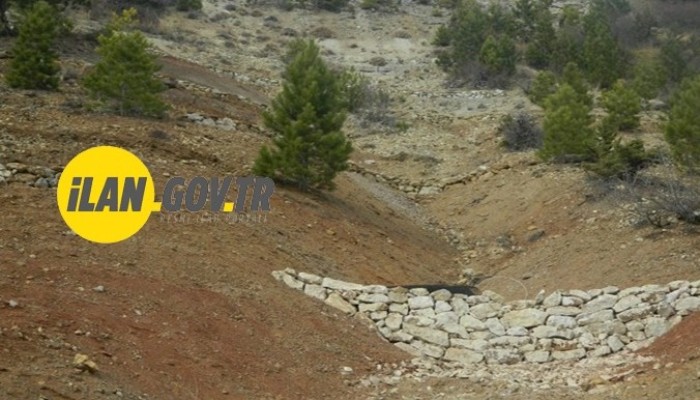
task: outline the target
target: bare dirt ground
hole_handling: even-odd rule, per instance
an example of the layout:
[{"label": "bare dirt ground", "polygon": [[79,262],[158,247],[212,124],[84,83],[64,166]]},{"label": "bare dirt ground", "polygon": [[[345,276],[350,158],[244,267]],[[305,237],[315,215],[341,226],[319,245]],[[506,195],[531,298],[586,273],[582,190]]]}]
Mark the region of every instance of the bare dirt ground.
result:
[{"label": "bare dirt ground", "polygon": [[[437,399],[580,399],[696,399],[699,390],[698,317],[689,318],[643,353],[658,358],[616,382],[602,382],[574,390],[556,387],[549,391],[514,390],[507,380],[484,383],[454,379],[402,380],[395,386],[364,387],[364,376],[409,359],[364,325],[274,281],[269,272],[288,267],[356,282],[387,284],[454,282],[465,264],[491,277],[481,285],[511,298],[532,297],[540,290],[621,286],[700,278],[697,231],[678,223],[663,230],[633,225],[634,214],[587,183],[581,170],[539,164],[532,154],[507,154],[500,148],[496,128],[499,116],[520,108],[536,111],[517,88],[506,92],[477,92],[444,88],[444,77],[431,60],[430,34],[444,17],[431,17],[431,8],[417,5],[400,14],[284,12],[270,7],[242,6],[222,17],[224,3],[206,3],[206,17],[194,20],[168,15],[151,39],[164,55],[164,75],[185,82],[165,93],[173,108],[164,122],[97,114],[82,109],[83,94],[74,82],[66,82],[58,94],[16,92],[0,86],[0,163],[16,162],[59,168],[86,147],[107,143],[131,150],[145,161],[160,188],[170,175],[246,175],[260,146],[267,141],[259,115],[279,86],[280,58],[289,35],[313,34],[321,27],[329,28],[333,37],[321,40],[327,58],[335,64],[355,66],[401,101],[394,104],[397,114],[411,125],[406,132],[380,134],[371,129],[352,127],[356,163],[418,185],[464,175],[482,166],[487,172],[476,179],[449,186],[438,194],[418,198],[418,206],[403,193],[354,173],[340,175],[336,192],[309,194],[279,187],[273,198],[272,211],[265,223],[202,222],[192,215],[188,222],[169,222],[154,215],[139,235],[120,244],[99,247],[72,235],[56,212],[55,191],[13,183],[0,187],[0,399]],[[238,129],[231,131],[197,125],[181,118],[189,112],[234,119]],[[451,245],[424,228],[428,221],[437,221],[461,234],[460,244]],[[95,374],[73,368],[75,354],[85,354],[99,367]],[[654,138],[659,132],[656,116],[647,115],[643,134]],[[387,66],[372,66],[371,58],[385,57]],[[81,52],[68,62],[83,65],[86,58]]]},{"label": "bare dirt ground", "polygon": [[[359,374],[380,362],[391,362],[406,358],[364,326],[299,294],[291,294],[271,278],[271,270],[291,267],[349,280],[395,284],[414,281],[437,281],[449,271],[455,251],[396,214],[389,207],[373,199],[346,178],[340,178],[338,192],[313,196],[280,189],[276,194],[267,223],[165,222],[154,216],[137,237],[113,246],[96,246],[70,234],[56,212],[54,192],[12,184],[2,188],[2,280],[2,356],[3,398],[36,398],[40,395],[74,398],[110,398],[116,389],[134,398],[143,393],[156,398],[323,398],[326,391],[342,392],[344,379],[353,384],[353,376],[341,377],[341,367],[350,366]],[[3,160],[45,165],[62,165],[86,144],[117,144],[138,153],[150,167],[158,186],[164,183],[163,173],[187,176],[195,174],[222,175],[249,161],[261,139],[255,137],[246,146],[243,132],[235,132],[236,145],[231,144],[231,133],[194,126],[179,127],[175,121],[145,125],[139,120],[96,115],[83,123],[70,125],[72,117],[55,105],[63,96],[41,97],[41,107],[36,107],[37,98],[4,94]],[[101,369],[97,375],[75,373],[70,363],[77,352],[89,355]],[[157,128],[169,134],[167,139],[150,139],[149,133]],[[207,150],[185,144],[207,139]],[[22,109],[35,108],[30,118],[20,117]],[[242,156],[240,160],[225,156],[233,150]],[[9,299],[20,303],[16,309],[7,306]],[[104,286],[105,292],[94,292],[96,286]],[[211,163],[215,155],[225,161]]]}]

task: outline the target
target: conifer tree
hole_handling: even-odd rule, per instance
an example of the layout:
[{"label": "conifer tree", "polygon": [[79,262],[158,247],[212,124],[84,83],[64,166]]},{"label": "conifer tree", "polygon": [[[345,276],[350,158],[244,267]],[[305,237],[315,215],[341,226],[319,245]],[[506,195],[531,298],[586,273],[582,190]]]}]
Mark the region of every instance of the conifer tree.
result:
[{"label": "conifer tree", "polygon": [[603,93],[602,99],[602,103],[608,114],[607,118],[611,120],[616,128],[622,130],[630,130],[638,127],[640,123],[641,102],[641,98],[634,90],[629,88],[622,80],[618,80],[610,90]]},{"label": "conifer tree", "polygon": [[680,166],[692,172],[700,173],[700,74],[692,79],[688,79],[684,81],[681,88],[672,99],[668,123],[665,130],[665,137],[671,148],[672,154]]},{"label": "conifer tree", "polygon": [[594,84],[598,84],[605,88],[609,87],[618,79],[622,76],[623,60],[622,52],[618,45],[605,16],[595,12],[591,12],[585,18],[584,27],[585,33],[585,37],[583,49],[585,69],[590,82]]},{"label": "conifer tree", "polygon": [[480,51],[486,36],[488,27],[488,15],[482,10],[480,5],[474,0],[463,0],[459,5],[452,15],[449,26],[452,33],[451,43],[452,45],[452,51],[451,62],[457,65],[462,65],[477,57]]},{"label": "conifer tree", "polygon": [[6,79],[9,85],[13,88],[55,90],[58,86],[59,81],[58,76],[60,69],[58,63],[58,56],[53,49],[54,42],[61,28],[61,22],[54,8],[43,0],[35,3],[28,11],[21,25],[19,36],[12,50],[13,57]]},{"label": "conifer tree", "polygon": [[568,84],[576,93],[578,97],[578,101],[589,107],[591,107],[593,103],[593,98],[588,94],[589,87],[582,73],[575,63],[568,63],[564,69],[562,75],[561,80],[563,84]]},{"label": "conifer tree", "polygon": [[500,36],[514,36],[517,32],[517,21],[513,13],[510,8],[508,8],[497,2],[491,2],[486,10],[488,20],[487,29],[487,33],[492,34],[496,33]]},{"label": "conifer tree", "polygon": [[683,53],[684,49],[682,43],[679,38],[672,36],[667,38],[662,42],[660,50],[660,58],[666,73],[667,78],[674,83],[680,83],[686,75],[688,64],[685,59]]},{"label": "conifer tree", "polygon": [[482,46],[479,56],[479,61],[486,67],[489,74],[494,75],[502,74],[511,75],[515,72],[516,67],[517,55],[515,45],[509,37],[503,35],[497,39],[493,35],[487,38]]},{"label": "conifer tree", "polygon": [[536,18],[533,25],[532,32],[532,39],[527,48],[525,55],[526,60],[529,65],[535,68],[547,68],[550,64],[552,60],[552,56],[555,46],[556,32],[553,25],[554,18],[549,9],[550,8],[542,8],[536,12]]},{"label": "conifer tree", "polygon": [[537,24],[537,8],[535,4],[532,0],[516,0],[514,5],[513,12],[516,23],[517,32],[521,40],[528,43],[532,37],[534,31]]},{"label": "conifer tree", "polygon": [[634,78],[633,79],[632,85],[635,91],[644,99],[651,99],[657,96],[662,87],[665,85],[668,79],[665,68],[657,57],[652,59],[641,61],[635,66],[633,73]]},{"label": "conifer tree", "polygon": [[341,130],[346,117],[345,101],[337,75],[329,69],[319,55],[319,47],[312,41],[296,41],[291,46],[296,49],[294,58],[289,62],[283,77],[285,81],[281,93],[273,100],[271,110],[263,115],[265,125],[274,132],[273,148],[262,147],[253,169],[255,173],[298,185],[301,189],[316,188],[333,189],[333,180],[337,173],[347,169],[347,160],[353,148]]},{"label": "conifer tree", "polygon": [[583,58],[584,32],[580,20],[580,15],[578,11],[569,7],[565,7],[559,21],[559,28],[556,33],[551,56],[551,66],[556,72],[561,72],[567,64],[574,63],[579,65],[583,64]]},{"label": "conifer tree", "polygon": [[555,93],[546,99],[545,116],[543,124],[544,134],[543,148],[539,151],[539,156],[545,160],[570,161],[581,161],[589,159],[593,156],[594,140],[594,135],[590,126],[592,121],[590,114],[591,107],[580,100],[580,96],[569,84],[563,84]]},{"label": "conifer tree", "polygon": [[106,34],[100,35],[97,51],[100,58],[93,70],[85,79],[83,83],[93,97],[110,108],[115,110],[122,115],[142,115],[158,117],[162,116],[167,108],[161,99],[159,95],[165,88],[162,82],[153,75],[161,69],[156,60],[156,56],[149,52],[149,44],[141,31],[127,31],[128,25],[132,24],[136,13],[134,9],[124,10],[121,17],[115,18],[109,26]]},{"label": "conifer tree", "polygon": [[557,81],[556,77],[551,71],[542,71],[537,75],[532,84],[528,93],[530,100],[537,105],[544,106],[546,98],[556,91]]}]

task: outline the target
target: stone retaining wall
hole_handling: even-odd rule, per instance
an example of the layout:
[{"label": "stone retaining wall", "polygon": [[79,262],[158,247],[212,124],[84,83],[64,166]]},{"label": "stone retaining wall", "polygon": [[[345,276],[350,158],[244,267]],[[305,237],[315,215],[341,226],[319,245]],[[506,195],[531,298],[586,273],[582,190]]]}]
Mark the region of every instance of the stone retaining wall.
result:
[{"label": "stone retaining wall", "polygon": [[599,357],[618,352],[632,351],[645,347],[680,321],[683,316],[700,309],[700,282],[677,281],[664,285],[650,285],[622,289],[613,286],[585,291],[581,290],[557,291],[545,296],[542,291],[535,300],[522,300],[505,303],[499,295],[488,291],[481,295],[470,296],[455,294],[443,289],[431,293],[424,289],[388,288],[384,286],[355,284],[288,269],[272,272],[275,279],[346,313],[363,315],[372,320],[381,335],[390,342],[413,355],[469,364],[482,362],[509,364],[520,362],[543,363],[556,360],[574,360]]}]

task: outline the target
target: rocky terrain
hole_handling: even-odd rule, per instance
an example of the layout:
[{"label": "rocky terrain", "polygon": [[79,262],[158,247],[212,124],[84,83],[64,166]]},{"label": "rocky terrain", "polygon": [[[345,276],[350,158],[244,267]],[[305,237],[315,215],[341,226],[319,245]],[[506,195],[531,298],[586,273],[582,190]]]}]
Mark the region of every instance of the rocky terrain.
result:
[{"label": "rocky terrain", "polygon": [[542,363],[553,361],[575,361],[585,358],[598,358],[624,350],[633,352],[645,347],[682,321],[683,316],[700,309],[700,282],[676,281],[664,286],[654,285],[621,289],[613,286],[585,291],[580,290],[556,291],[546,296],[544,290],[533,300],[512,301],[506,304],[498,294],[488,291],[481,295],[453,293],[447,289],[439,289],[432,292],[424,288],[390,288],[380,285],[359,285],[288,269],[273,272],[274,277],[285,284],[346,313],[370,319],[384,338],[417,357],[427,357],[464,364],[492,363],[497,364],[514,364],[519,362]]},{"label": "rocky terrain", "polygon": [[[497,127],[500,116],[519,110],[542,113],[526,99],[517,83],[509,90],[450,89],[436,64],[430,43],[434,29],[448,17],[435,15],[432,6],[404,3],[397,14],[360,10],[338,14],[300,9],[285,11],[270,5],[207,1],[202,15],[167,14],[147,33],[164,66],[162,74],[169,87],[164,97],[172,107],[166,120],[158,121],[113,116],[87,111],[77,79],[96,58],[83,42],[65,48],[60,93],[15,92],[0,84],[0,396],[4,399],[553,399],[695,399],[700,389],[698,331],[700,320],[696,315],[700,258],[696,229],[673,220],[663,229],[641,224],[635,205],[592,183],[581,169],[543,164],[531,153],[508,153],[500,145]],[[392,97],[391,112],[403,129],[350,118],[346,132],[353,139],[352,171],[340,175],[336,192],[309,194],[279,187],[266,222],[221,223],[202,218],[174,221],[153,217],[137,236],[117,245],[99,246],[83,241],[67,229],[56,209],[54,183],[64,164],[85,147],[106,143],[127,148],[145,161],[159,186],[171,175],[246,175],[261,145],[270,140],[259,116],[279,88],[285,42],[297,36],[317,37],[330,64],[355,67]],[[403,301],[384,301],[395,285],[456,283],[466,265],[484,276],[478,297],[416,291],[390,295]],[[638,135],[651,143],[660,143],[662,114],[648,110]],[[97,24],[77,12],[76,33],[94,32]],[[347,288],[319,285],[316,276],[360,285]],[[512,322],[524,310],[537,321]],[[312,275],[284,274],[272,274],[288,268]],[[641,351],[635,344],[661,336]],[[0,58],[0,73],[5,71],[8,60]]]}]

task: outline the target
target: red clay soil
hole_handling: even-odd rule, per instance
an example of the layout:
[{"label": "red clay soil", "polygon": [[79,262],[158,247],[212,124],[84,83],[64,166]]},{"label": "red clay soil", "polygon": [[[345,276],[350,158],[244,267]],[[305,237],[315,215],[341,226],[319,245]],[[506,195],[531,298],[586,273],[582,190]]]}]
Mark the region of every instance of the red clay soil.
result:
[{"label": "red clay soil", "polygon": [[[124,242],[108,246],[91,244],[71,234],[58,213],[54,190],[31,188],[20,184],[0,185],[0,400],[53,399],[361,399],[356,383],[379,364],[408,358],[364,325],[272,279],[270,272],[288,267],[355,282],[389,284],[454,282],[457,277],[456,250],[429,234],[346,176],[340,176],[334,193],[312,194],[279,188],[272,199],[272,211],[266,223],[229,224],[218,222],[171,223],[153,216],[139,234]],[[62,93],[44,94],[0,91],[0,163],[16,162],[52,167],[65,165],[75,154],[91,146],[109,144],[124,147],[137,154],[149,168],[159,189],[168,176],[246,175],[265,137],[259,133],[259,107],[236,98],[171,88],[165,95],[173,105],[170,118],[160,122],[90,113],[75,101],[83,96],[77,87],[65,86]],[[665,398],[697,400],[700,380],[696,378],[697,358],[677,370],[649,370],[644,382],[658,381],[653,389],[634,385],[622,399]],[[697,357],[698,316],[692,316],[647,350],[675,363]],[[554,263],[531,278],[533,289],[601,284],[573,279],[585,275],[609,278],[602,270],[592,274],[584,268],[556,268]],[[231,132],[200,126],[181,120],[187,111],[216,116],[221,109],[236,120],[240,129]],[[609,262],[622,276],[636,270],[634,277],[612,282],[623,287],[650,278],[645,270],[620,268]],[[88,355],[100,369],[93,374],[76,370],[71,363],[76,354]],[[565,258],[572,252],[562,235],[562,247],[547,251]],[[664,265],[670,276],[655,276],[665,282],[687,276]],[[589,265],[591,248],[582,243],[581,258]],[[662,243],[665,250],[677,248],[677,242]],[[546,238],[531,247],[552,245]],[[677,388],[667,392],[666,378]],[[556,233],[554,220],[546,234]],[[343,367],[351,367],[353,372],[344,376]],[[495,204],[491,214],[505,207]],[[582,271],[572,279],[570,270]],[[539,264],[528,263],[527,272]],[[92,290],[103,285],[105,292]]]},{"label": "red clay soil", "polygon": [[[407,359],[407,355],[387,343],[365,325],[273,280],[271,271],[288,267],[357,282],[392,284],[447,281],[457,276],[456,251],[404,218],[345,177],[339,177],[337,191],[327,194],[306,194],[279,188],[272,197],[272,210],[266,223],[170,223],[153,216],[137,236],[115,245],[95,245],[73,235],[60,218],[53,189],[36,189],[17,183],[0,186],[0,399],[29,399],[298,399],[357,398],[356,383],[379,364]],[[34,96],[4,93],[0,108],[2,139],[0,163],[21,162],[30,165],[61,166],[83,149],[100,144],[120,145],[138,154],[149,167],[158,188],[162,188],[167,175],[195,176],[244,175],[264,138],[248,130],[228,132],[181,122],[176,117],[192,110],[176,102],[171,120],[151,121],[94,114],[88,118],[62,106],[66,94]],[[86,354],[100,368],[96,374],[76,370],[71,363],[76,354]],[[189,95],[184,91],[171,91],[172,99]],[[353,372],[344,376],[342,367],[351,367]],[[92,290],[103,285],[105,292]],[[249,106],[232,104],[233,109]]]},{"label": "red clay soil", "polygon": [[679,364],[686,361],[694,360],[700,357],[700,330],[700,313],[694,313],[683,318],[683,321],[674,327],[666,334],[658,339],[648,347],[640,351],[641,355],[656,357],[662,364],[670,363]]},{"label": "red clay soil", "polygon": [[631,399],[697,400],[700,396],[700,348],[698,344],[700,340],[700,313],[695,313],[686,317],[668,333],[658,339],[650,346],[640,351],[640,355],[654,357],[654,360],[641,367],[636,369],[635,374],[628,376],[627,381],[613,386],[608,390],[597,396],[590,397],[596,399]]}]

